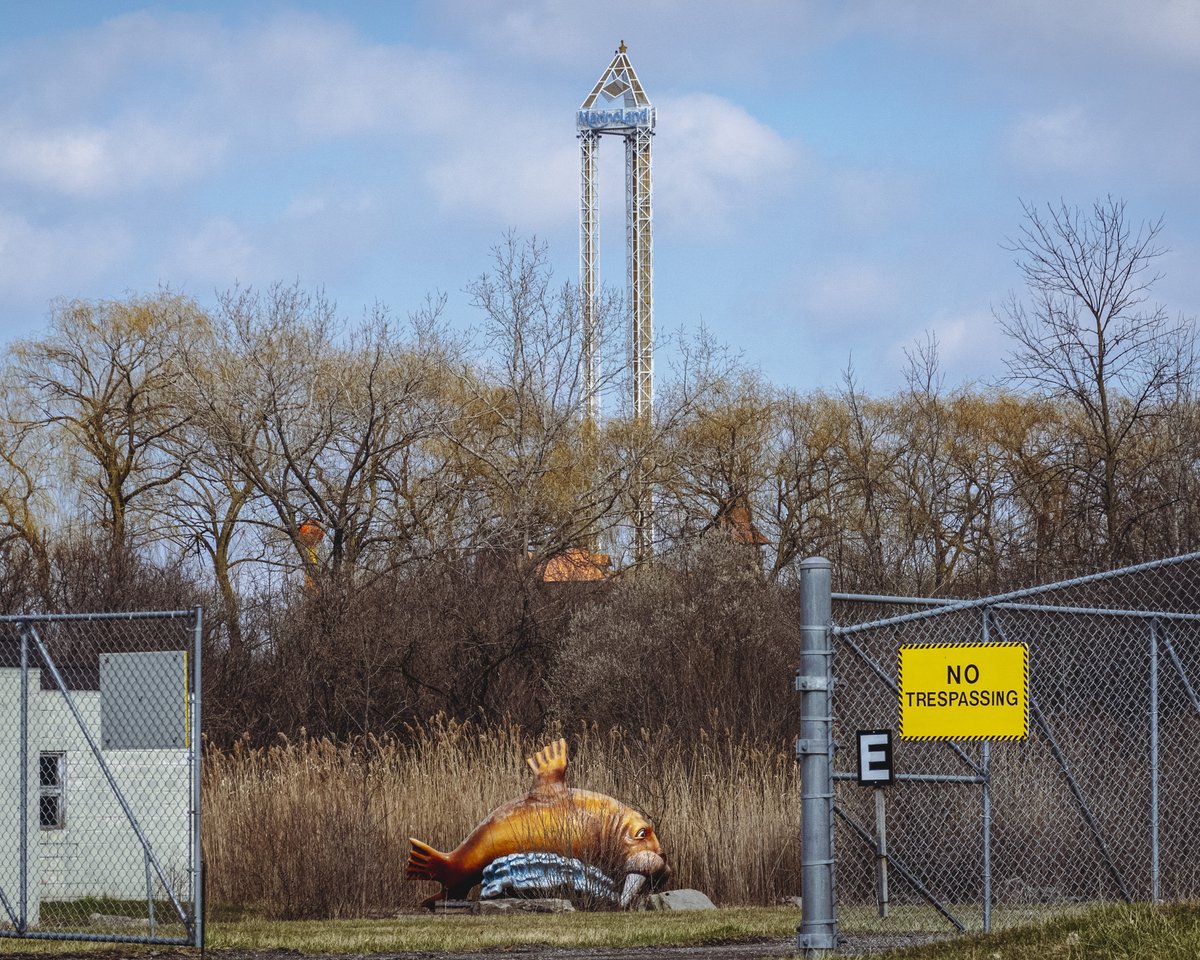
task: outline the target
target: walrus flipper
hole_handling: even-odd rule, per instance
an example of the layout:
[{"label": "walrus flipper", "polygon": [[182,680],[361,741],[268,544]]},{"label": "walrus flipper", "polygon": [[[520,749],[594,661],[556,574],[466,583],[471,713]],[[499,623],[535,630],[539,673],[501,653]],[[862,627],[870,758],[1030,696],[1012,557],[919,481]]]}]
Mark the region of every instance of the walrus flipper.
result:
[{"label": "walrus flipper", "polygon": [[411,850],[405,874],[410,878],[434,881],[442,885],[442,890],[422,901],[421,906],[432,910],[436,902],[448,899],[465,899],[473,883],[464,883],[459,871],[455,867],[449,856],[414,838],[410,838]]},{"label": "walrus flipper", "polygon": [[432,880],[441,883],[446,883],[447,856],[418,840],[410,838],[411,850],[406,870],[406,875],[411,878]]},{"label": "walrus flipper", "polygon": [[566,790],[565,781],[568,759],[567,742],[560,738],[527,759],[527,763],[534,774],[534,782],[529,795],[542,797],[559,793]]}]

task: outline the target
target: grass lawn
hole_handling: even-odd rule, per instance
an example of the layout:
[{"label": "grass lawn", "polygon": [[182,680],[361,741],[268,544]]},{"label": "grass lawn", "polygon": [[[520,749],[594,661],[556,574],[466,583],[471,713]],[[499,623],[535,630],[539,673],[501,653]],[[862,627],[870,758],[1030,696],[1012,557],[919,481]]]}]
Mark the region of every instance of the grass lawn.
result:
[{"label": "grass lawn", "polygon": [[[714,911],[666,913],[582,913],[558,915],[458,916],[404,916],[392,919],[329,921],[274,921],[221,911],[209,923],[209,949],[263,950],[277,948],[307,953],[384,953],[408,950],[472,951],[542,945],[561,947],[642,947],[790,938],[800,919],[795,907],[721,909]],[[987,935],[976,934],[887,954],[897,960],[1082,960],[1093,958],[1129,960],[1194,960],[1200,956],[1200,904],[1140,905],[1108,905],[1045,919]],[[894,916],[886,925],[853,907],[842,914],[842,932],[852,939],[856,933],[944,930],[944,925],[930,925],[924,913]],[[119,952],[123,956],[137,956],[141,949],[113,945],[0,939],[0,956],[7,953]]]},{"label": "grass lawn", "polygon": [[[382,953],[410,950],[467,951],[533,945],[604,947],[681,945],[793,936],[801,914],[796,907],[731,908],[708,911],[546,914],[521,914],[484,917],[409,915],[386,919],[350,920],[274,921],[251,916],[209,919],[207,945],[209,949],[264,950],[270,948],[292,949],[305,953]],[[22,952],[53,953],[113,950],[113,945],[0,939],[0,954]],[[120,945],[121,952],[130,953],[129,945]]]},{"label": "grass lawn", "polygon": [[400,950],[466,951],[529,945],[596,947],[658,946],[793,936],[800,919],[798,908],[774,908],[733,908],[708,911],[605,913],[581,913],[550,915],[525,914],[496,916],[405,916],[395,919],[330,922],[314,921],[287,922],[244,920],[234,924],[210,924],[208,943],[211,948],[255,949],[271,946],[314,952],[384,952]]},{"label": "grass lawn", "polygon": [[987,935],[975,935],[944,943],[895,952],[887,955],[895,960],[1094,960],[1194,960],[1200,956],[1200,903],[1153,905],[1148,904],[1112,905],[1093,909],[1081,914],[1062,916],[1039,923]]}]

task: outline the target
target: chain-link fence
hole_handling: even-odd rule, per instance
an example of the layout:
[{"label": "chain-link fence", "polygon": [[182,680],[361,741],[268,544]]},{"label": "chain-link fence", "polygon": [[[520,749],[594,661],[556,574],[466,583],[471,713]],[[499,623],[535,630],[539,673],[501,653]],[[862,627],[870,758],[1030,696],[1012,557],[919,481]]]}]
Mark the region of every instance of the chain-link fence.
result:
[{"label": "chain-link fence", "polygon": [[0,617],[0,937],[101,940],[201,945],[199,796],[200,610],[151,613]]},{"label": "chain-link fence", "polygon": [[899,728],[898,650],[901,645],[1020,642],[1028,646],[1028,739],[1010,742],[896,740],[894,755],[896,781],[884,796],[890,917],[879,925],[934,923],[972,930],[1036,918],[1064,906],[1109,901],[1200,898],[1200,762],[1200,553],[970,602],[832,594],[834,801],[837,835],[836,892],[843,915],[875,916],[878,897],[875,791],[855,783],[855,731]]}]

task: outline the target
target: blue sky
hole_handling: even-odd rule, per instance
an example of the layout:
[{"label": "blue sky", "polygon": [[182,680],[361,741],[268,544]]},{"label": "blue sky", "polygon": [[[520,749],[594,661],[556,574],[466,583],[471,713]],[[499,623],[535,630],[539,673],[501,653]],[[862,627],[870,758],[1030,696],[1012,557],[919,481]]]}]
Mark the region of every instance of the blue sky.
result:
[{"label": "blue sky", "polygon": [[[659,115],[654,147],[655,319],[658,331],[708,329],[770,380],[801,389],[836,386],[850,356],[865,387],[883,393],[900,384],[905,350],[928,331],[937,336],[949,381],[990,380],[1001,374],[1005,344],[991,313],[1020,281],[1004,242],[1021,224],[1020,201],[1085,204],[1109,194],[1125,199],[1134,222],[1164,216],[1162,273],[1154,293],[1173,315],[1200,315],[1200,2],[1196,0],[994,0],[990,2],[606,2],[153,2],[0,3],[0,340],[39,334],[54,298],[106,298],[168,285],[210,304],[216,290],[281,281],[324,287],[351,319],[379,300],[402,316],[443,290],[454,323],[474,322],[463,287],[488,266],[489,250],[508,230],[546,240],[559,277],[572,280],[578,271],[578,162],[573,113],[622,40]],[[601,279],[621,287],[625,263],[620,142],[607,138],[601,149]]]}]

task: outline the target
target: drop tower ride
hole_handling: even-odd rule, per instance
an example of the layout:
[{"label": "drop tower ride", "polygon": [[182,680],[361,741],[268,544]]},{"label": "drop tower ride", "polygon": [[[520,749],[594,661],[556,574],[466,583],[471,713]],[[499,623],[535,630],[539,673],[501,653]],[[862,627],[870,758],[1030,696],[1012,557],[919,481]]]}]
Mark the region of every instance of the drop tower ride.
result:
[{"label": "drop tower ride", "polygon": [[[585,418],[593,427],[600,416],[597,387],[596,312],[598,239],[596,157],[601,135],[621,136],[625,144],[627,296],[631,323],[631,346],[632,416],[641,429],[649,427],[653,401],[653,302],[651,144],[657,115],[633,69],[623,40],[613,59],[578,109],[576,118],[581,159],[580,249],[580,280]],[[638,561],[649,557],[652,536],[651,493],[646,464],[634,464],[634,500],[635,551]]]}]

